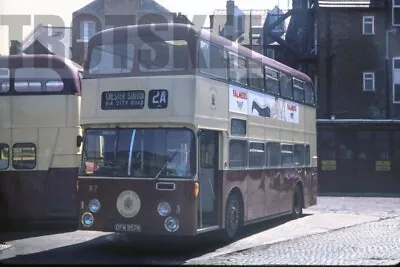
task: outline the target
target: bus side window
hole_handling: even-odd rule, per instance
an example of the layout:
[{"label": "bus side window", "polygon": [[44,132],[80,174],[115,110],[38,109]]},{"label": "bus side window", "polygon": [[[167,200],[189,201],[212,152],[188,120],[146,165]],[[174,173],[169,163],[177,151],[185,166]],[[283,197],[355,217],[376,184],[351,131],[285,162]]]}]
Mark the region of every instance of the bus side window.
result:
[{"label": "bus side window", "polygon": [[264,90],[264,76],[263,67],[261,63],[251,60],[249,60],[249,85],[252,87],[259,89]]},{"label": "bus side window", "polygon": [[[42,91],[51,92],[61,92],[64,87],[62,83],[62,78],[58,72],[50,68],[23,67],[15,70],[15,78],[16,80],[14,84],[15,90],[18,92],[44,92]],[[46,83],[43,83],[39,80],[46,80]]]},{"label": "bus side window", "polygon": [[234,135],[246,135],[246,122],[245,120],[232,118],[231,121],[231,134]]},{"label": "bus side window", "polygon": [[7,144],[0,144],[0,170],[3,170],[8,169],[9,165],[9,148]]},{"label": "bus side window", "polygon": [[1,81],[0,79],[0,93],[5,93],[9,92],[10,87],[10,83],[7,79],[7,81]]},{"label": "bus side window", "polygon": [[36,148],[35,144],[29,143],[17,143],[13,145],[12,160],[12,164],[14,169],[34,169],[36,165]]},{"label": "bus side window", "polygon": [[293,145],[287,144],[282,144],[281,147],[281,162],[283,167],[291,167],[293,164]]},{"label": "bus side window", "polygon": [[266,91],[274,94],[279,95],[280,90],[279,85],[280,87],[279,76],[279,72],[267,67],[265,67],[265,80],[266,86],[265,84]]},{"label": "bus side window", "polygon": [[287,74],[281,73],[280,78],[280,91],[282,96],[289,98],[293,98],[293,91],[292,80]]},{"label": "bus side window", "polygon": [[305,94],[305,103],[308,104],[314,105],[315,103],[314,91],[312,85],[308,82],[304,84]]},{"label": "bus side window", "polygon": [[203,168],[213,168],[214,166],[214,158],[215,144],[212,142],[205,143],[203,142],[201,143],[200,152],[200,167]]},{"label": "bus side window", "polygon": [[263,143],[254,142],[250,142],[249,151],[249,167],[261,167],[265,166],[265,144]]},{"label": "bus side window", "polygon": [[301,81],[297,79],[293,78],[293,92],[294,100],[301,102],[304,102],[305,95],[304,90],[304,82]]},{"label": "bus side window", "polygon": [[274,142],[267,142],[266,147],[266,166],[269,167],[279,167],[281,163],[281,150],[280,143]]},{"label": "bus side window", "polygon": [[295,167],[299,166],[303,166],[305,161],[304,162],[305,152],[305,145],[303,144],[295,144],[294,146],[294,150],[293,157],[294,165]]},{"label": "bus side window", "polygon": [[247,167],[247,154],[248,156],[247,149],[247,141],[245,140],[230,140],[229,145],[229,167]]},{"label": "bus side window", "polygon": [[305,147],[305,164],[306,166],[310,166],[311,161],[310,158],[310,145],[306,144]]},{"label": "bus side window", "polygon": [[229,53],[229,77],[231,81],[244,85],[248,85],[247,63],[247,60],[232,53]]},{"label": "bus side window", "polygon": [[10,84],[9,80],[10,76],[10,72],[9,69],[5,68],[0,68],[0,93],[6,93],[8,92],[10,88]]},{"label": "bus side window", "polygon": [[201,40],[200,43],[200,49],[198,57],[198,65],[200,72],[214,76],[220,78],[227,79],[228,62],[226,53],[223,48],[213,45],[208,42]]}]

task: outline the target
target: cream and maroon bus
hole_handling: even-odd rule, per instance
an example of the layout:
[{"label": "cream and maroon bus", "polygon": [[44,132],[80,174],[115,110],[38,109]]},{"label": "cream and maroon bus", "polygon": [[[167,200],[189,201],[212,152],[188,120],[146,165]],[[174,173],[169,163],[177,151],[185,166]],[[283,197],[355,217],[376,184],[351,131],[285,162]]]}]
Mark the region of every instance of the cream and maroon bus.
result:
[{"label": "cream and maroon bus", "polygon": [[125,232],[148,235],[194,235],[216,229],[231,241],[241,226],[285,215],[301,216],[302,209],[317,204],[316,147],[316,116],[314,91],[311,79],[304,74],[210,32],[179,24],[149,24],[108,29],[93,36],[89,42],[82,83],[81,125],[84,131],[81,169],[78,178],[79,230]]},{"label": "cream and maroon bus", "polygon": [[82,135],[79,121],[80,103],[81,98],[79,68],[67,59],[51,55],[14,55],[0,57],[0,209],[2,229],[6,229],[5,224],[9,226],[20,226],[33,223],[51,222],[55,223],[77,221],[78,207],[76,200],[76,182],[80,161],[79,135]]}]

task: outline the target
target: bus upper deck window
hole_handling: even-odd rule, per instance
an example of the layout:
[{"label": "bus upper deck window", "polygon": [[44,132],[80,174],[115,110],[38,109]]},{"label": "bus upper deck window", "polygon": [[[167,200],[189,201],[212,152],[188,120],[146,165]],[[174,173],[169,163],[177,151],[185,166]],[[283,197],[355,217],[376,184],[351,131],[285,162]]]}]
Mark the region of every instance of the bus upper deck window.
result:
[{"label": "bus upper deck window", "polygon": [[0,81],[0,93],[6,93],[8,92],[10,88],[10,84],[9,81]]},{"label": "bus upper deck window", "polygon": [[47,92],[51,92],[62,91],[64,87],[64,85],[62,81],[47,81],[45,85],[45,89]]},{"label": "bus upper deck window", "polygon": [[9,79],[10,73],[9,69],[5,68],[0,68],[0,78],[2,78]]},{"label": "bus upper deck window", "polygon": [[180,71],[184,70],[188,68],[188,62],[189,58],[188,45],[185,40],[172,40],[168,41],[155,41],[147,42],[140,47],[139,52],[140,72],[167,71]]},{"label": "bus upper deck window", "polygon": [[131,72],[133,68],[134,54],[134,45],[129,43],[116,43],[114,44],[110,44],[98,45],[92,48],[90,57],[89,68],[89,73],[94,74],[108,74],[127,73]]}]

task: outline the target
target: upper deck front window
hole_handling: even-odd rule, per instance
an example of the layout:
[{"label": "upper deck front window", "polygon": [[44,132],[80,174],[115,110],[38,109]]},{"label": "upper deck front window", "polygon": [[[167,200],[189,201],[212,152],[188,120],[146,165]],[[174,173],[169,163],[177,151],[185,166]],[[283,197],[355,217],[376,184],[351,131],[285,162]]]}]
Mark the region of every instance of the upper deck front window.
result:
[{"label": "upper deck front window", "polygon": [[89,66],[89,74],[108,74],[129,73],[133,70],[134,52],[134,45],[130,43],[120,44],[116,43],[114,44],[106,44],[94,46],[91,51],[91,54]]},{"label": "upper deck front window", "polygon": [[193,132],[187,129],[153,129],[149,128],[145,129],[127,129],[90,129],[86,131],[83,155],[83,162],[80,174],[83,175],[114,177],[153,178],[159,177],[178,178],[190,178],[194,176],[196,169],[195,138]]},{"label": "upper deck front window", "polygon": [[172,40],[170,41],[149,41],[142,44],[138,51],[139,55],[139,60],[140,68],[139,68],[141,72],[149,72],[172,71],[180,71],[188,69],[188,62],[189,54],[188,45],[185,40]]}]

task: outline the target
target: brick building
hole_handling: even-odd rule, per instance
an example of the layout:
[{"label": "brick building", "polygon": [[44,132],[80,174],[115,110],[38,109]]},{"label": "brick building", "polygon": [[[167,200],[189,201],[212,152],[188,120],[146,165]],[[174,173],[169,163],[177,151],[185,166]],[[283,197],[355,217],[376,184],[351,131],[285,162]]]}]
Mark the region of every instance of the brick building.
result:
[{"label": "brick building", "polygon": [[318,93],[318,136],[320,179],[319,177],[320,192],[345,192],[396,193],[400,192],[400,116],[400,0],[390,0],[319,0],[317,9],[318,27],[318,78],[317,82]]}]

